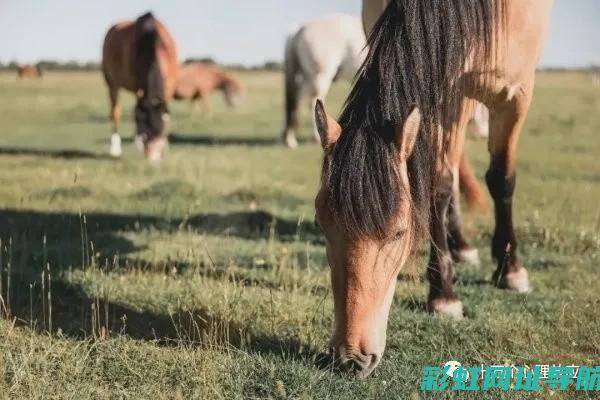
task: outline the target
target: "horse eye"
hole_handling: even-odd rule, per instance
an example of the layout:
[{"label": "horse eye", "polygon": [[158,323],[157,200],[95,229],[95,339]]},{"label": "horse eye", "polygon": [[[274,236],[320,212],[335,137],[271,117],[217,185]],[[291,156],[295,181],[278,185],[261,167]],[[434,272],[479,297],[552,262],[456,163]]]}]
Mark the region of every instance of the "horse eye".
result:
[{"label": "horse eye", "polygon": [[401,229],[403,230],[399,230],[394,236],[394,240],[396,240],[403,239],[401,238],[405,235],[406,231],[405,229]]}]

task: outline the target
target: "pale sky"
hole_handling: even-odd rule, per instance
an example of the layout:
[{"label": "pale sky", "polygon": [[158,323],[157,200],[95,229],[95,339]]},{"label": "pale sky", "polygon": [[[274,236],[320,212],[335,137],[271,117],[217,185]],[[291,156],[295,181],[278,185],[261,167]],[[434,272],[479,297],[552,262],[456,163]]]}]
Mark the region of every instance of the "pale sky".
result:
[{"label": "pale sky", "polygon": [[[64,61],[99,61],[102,39],[109,26],[119,20],[134,18],[150,9],[168,26],[176,40],[181,58],[210,56],[221,62],[251,65],[282,58],[284,38],[292,26],[317,16],[338,12],[359,15],[361,0],[108,0],[96,1],[74,0],[0,0],[0,61],[34,62],[41,59]],[[541,65],[546,66],[586,66],[595,60],[600,65],[600,0],[555,0],[550,36]]]}]

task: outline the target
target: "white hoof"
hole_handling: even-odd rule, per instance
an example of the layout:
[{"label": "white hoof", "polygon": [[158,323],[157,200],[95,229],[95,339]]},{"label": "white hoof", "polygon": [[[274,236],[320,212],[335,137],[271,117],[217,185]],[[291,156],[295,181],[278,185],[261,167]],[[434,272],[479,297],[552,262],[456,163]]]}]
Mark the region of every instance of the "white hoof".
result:
[{"label": "white hoof", "polygon": [[459,321],[464,319],[463,308],[463,303],[459,300],[453,300],[437,299],[429,304],[429,309],[432,313],[441,315],[449,317],[454,320]]},{"label": "white hoof", "polygon": [[122,154],[121,142],[121,138],[119,134],[117,133],[113,133],[111,137],[111,140],[109,152],[111,156],[116,157],[120,157]]},{"label": "white hoof", "polygon": [[521,268],[515,272],[511,272],[504,276],[499,283],[500,287],[512,290],[518,293],[531,293],[532,289],[529,282],[527,269]]},{"label": "white hoof", "polygon": [[296,136],[289,135],[285,137],[284,141],[287,147],[292,148],[296,148],[298,147],[298,143],[296,138],[294,137]]},{"label": "white hoof", "polygon": [[479,266],[480,264],[480,260],[478,252],[478,249],[474,248],[470,248],[459,251],[458,253],[461,261],[474,266]]}]

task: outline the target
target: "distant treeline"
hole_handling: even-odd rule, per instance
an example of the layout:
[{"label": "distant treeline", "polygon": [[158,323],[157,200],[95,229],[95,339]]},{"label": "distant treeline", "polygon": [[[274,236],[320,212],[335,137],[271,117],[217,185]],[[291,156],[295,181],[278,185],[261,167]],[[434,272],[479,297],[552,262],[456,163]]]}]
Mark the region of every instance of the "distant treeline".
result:
[{"label": "distant treeline", "polygon": [[[65,62],[50,60],[42,60],[36,64],[44,71],[93,71],[100,70],[100,63],[95,61],[87,62],[83,62],[71,61]],[[260,64],[250,66],[239,64],[222,64],[210,57],[202,57],[198,58],[186,58],[183,63],[201,62],[206,64],[219,65],[226,68],[244,71],[262,70],[275,71],[281,70],[283,66],[282,62],[278,61],[270,60]],[[542,67],[538,68],[539,71],[548,72],[578,72],[587,73],[600,70],[600,65],[592,65],[585,67],[577,67],[573,68],[561,67]],[[26,63],[21,64],[14,61],[7,63],[0,62],[0,70],[12,70],[16,71],[19,66]]]},{"label": "distant treeline", "polygon": [[[100,69],[100,63],[96,62],[82,62],[70,61],[66,62],[52,61],[43,60],[34,64],[38,65],[43,71],[92,71]],[[16,71],[19,66],[29,64],[27,63],[18,63],[13,61],[7,64],[0,62],[0,70],[14,70]]]},{"label": "distant treeline", "polygon": [[570,67],[572,68],[564,67],[540,67],[539,66],[538,71],[545,72],[575,72],[588,73],[598,71],[600,70],[600,66],[592,65],[591,66],[585,67]]},{"label": "distant treeline", "polygon": [[266,61],[265,63],[251,66],[240,64],[222,64],[210,57],[204,57],[202,58],[189,58],[185,59],[183,63],[185,64],[197,62],[213,65],[219,65],[226,68],[230,69],[241,70],[281,70],[283,66],[282,62],[276,61]]},{"label": "distant treeline", "polygon": [[[73,61],[63,62],[51,60],[42,60],[36,64],[44,71],[93,71],[100,70],[100,62],[81,62]],[[229,69],[242,70],[282,70],[282,63],[277,61],[267,61],[262,64],[252,66],[248,66],[240,64],[220,64],[211,57],[205,57],[203,58],[189,58],[184,61],[184,63],[196,62],[201,62],[214,65],[218,64]],[[8,63],[0,62],[0,70],[12,70],[16,71],[19,66],[27,64],[28,63],[19,63],[12,61]]]}]

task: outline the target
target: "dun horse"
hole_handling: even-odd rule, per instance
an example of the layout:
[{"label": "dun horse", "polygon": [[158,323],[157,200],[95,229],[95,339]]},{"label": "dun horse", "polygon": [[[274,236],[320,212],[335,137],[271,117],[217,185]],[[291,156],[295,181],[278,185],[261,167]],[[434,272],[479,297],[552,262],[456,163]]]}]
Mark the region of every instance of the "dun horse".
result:
[{"label": "dun horse", "polygon": [[460,226],[450,218],[451,199],[464,139],[464,128],[469,119],[464,104],[472,99],[482,102],[490,109],[489,168],[485,179],[494,202],[496,224],[491,247],[497,267],[492,279],[495,286],[525,293],[530,289],[527,271],[517,256],[517,240],[513,227],[512,200],[515,187],[517,142],[532,98],[536,66],[545,40],[552,0],[489,0],[475,1],[453,0],[393,0],[377,22],[369,39],[369,53],[337,122],[326,114],[321,101],[315,106],[315,118],[324,151],[321,185],[316,197],[316,221],[324,232],[334,298],[335,322],[330,348],[342,363],[358,370],[361,377],[368,375],[380,362],[386,344],[386,328],[398,272],[414,252],[421,238],[428,238],[432,244],[427,272],[430,285],[427,307],[429,311],[459,319],[463,317],[463,305],[453,286],[452,251],[460,247]]},{"label": "dun horse", "polygon": [[36,77],[41,78],[43,74],[41,68],[37,65],[22,65],[24,66],[19,66],[17,72],[19,78],[27,78]]},{"label": "dun horse", "polygon": [[[360,66],[364,58],[366,41],[360,19],[349,15],[337,14],[319,18],[305,24],[287,38],[285,49],[285,126],[281,138],[288,147],[297,147],[296,132],[298,128],[298,110],[301,97],[305,94],[311,98],[311,111],[317,98],[324,99],[333,81],[341,75],[354,75]],[[315,128],[315,138],[319,140],[317,132]]]},{"label": "dun horse", "polygon": [[206,112],[209,112],[210,108],[208,101],[209,96],[216,90],[222,91],[227,105],[230,107],[235,107],[245,92],[244,87],[240,80],[233,75],[215,66],[199,63],[191,63],[180,66],[174,97],[175,99],[180,100],[184,99],[193,101],[200,100]]},{"label": "dun horse", "polygon": [[168,125],[169,117],[167,103],[174,93],[178,66],[175,42],[166,28],[150,12],[133,21],[122,22],[111,27],[106,35],[103,48],[102,68],[109,91],[113,129],[111,140],[110,154],[116,157],[121,155],[121,138],[119,132],[121,110],[118,100],[119,89],[123,88],[134,93],[136,97],[135,115],[136,131],[136,142],[147,158],[153,161],[160,160],[167,144]]}]

